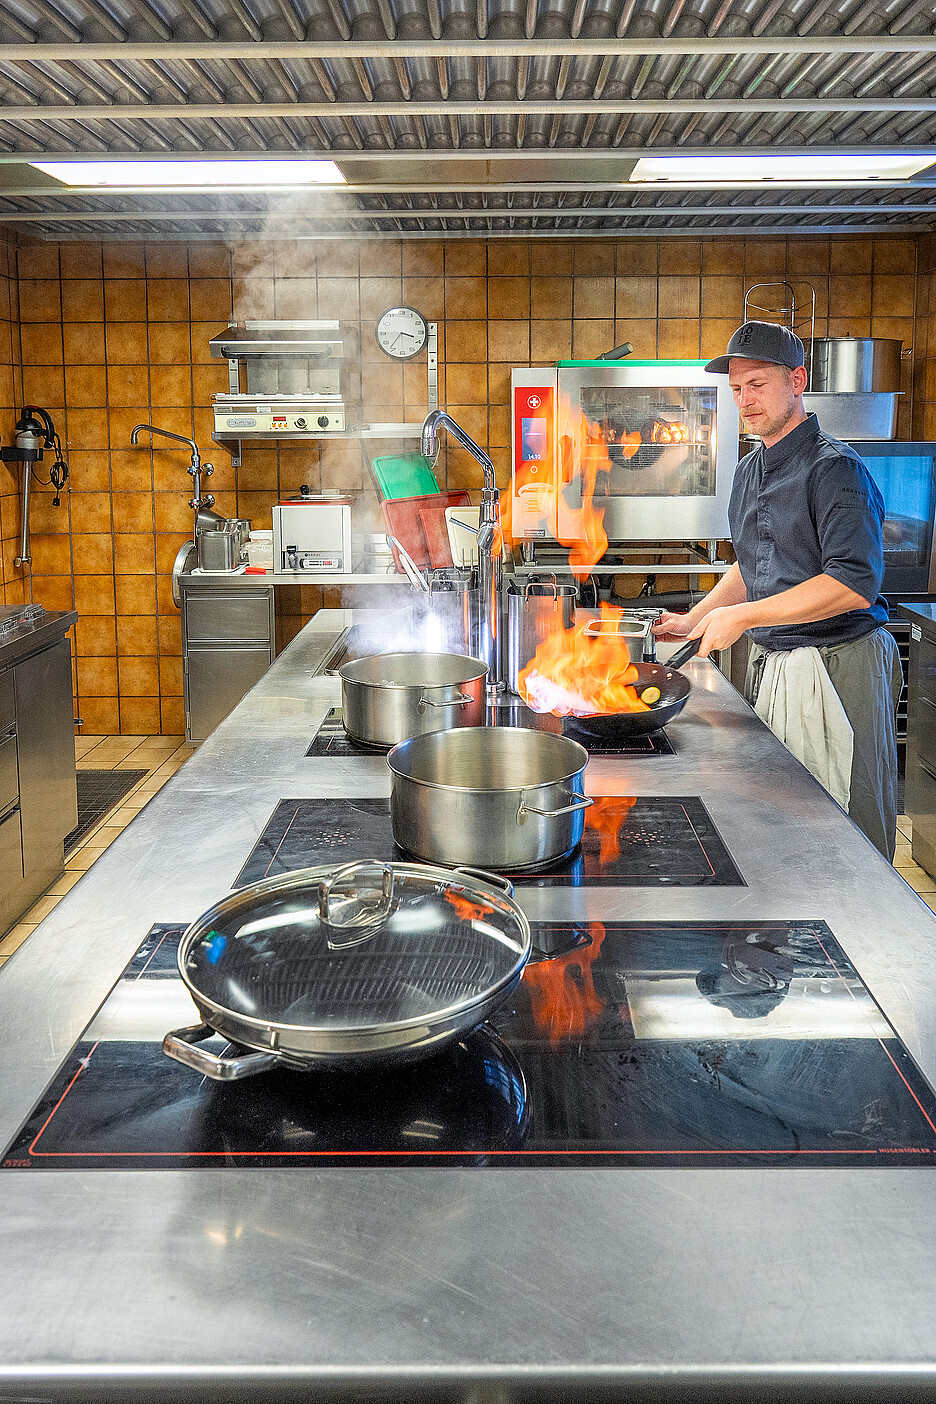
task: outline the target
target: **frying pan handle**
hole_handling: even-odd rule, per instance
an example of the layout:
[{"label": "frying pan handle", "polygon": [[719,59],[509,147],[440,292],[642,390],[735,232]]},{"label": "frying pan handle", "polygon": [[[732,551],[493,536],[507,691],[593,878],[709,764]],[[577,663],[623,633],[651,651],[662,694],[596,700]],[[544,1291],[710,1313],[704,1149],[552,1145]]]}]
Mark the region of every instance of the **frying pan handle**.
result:
[{"label": "frying pan handle", "polygon": [[[318,888],[318,914],[323,926],[328,928],[327,943],[330,950],[338,950],[367,941],[391,912],[393,904],[394,878],[393,868],[379,861],[364,861],[344,865],[336,869],[320,882]],[[336,883],[361,872],[375,870],[381,874],[381,905],[352,920],[334,921],[330,905],[332,891]]]},{"label": "frying pan handle", "polygon": [[271,1069],[281,1065],[281,1059],[274,1053],[254,1052],[235,1055],[218,1054],[195,1045],[215,1035],[217,1031],[207,1024],[202,1023],[166,1033],[162,1043],[163,1051],[170,1057],[212,1080],[224,1082],[239,1080]]},{"label": "frying pan handle", "polygon": [[678,669],[696,655],[701,645],[701,637],[691,640],[682,648],[669,658],[663,666],[670,669]]},{"label": "frying pan handle", "polygon": [[575,796],[570,796],[575,802],[557,809],[543,809],[527,805],[521,793],[521,799],[518,811],[518,822],[524,814],[533,814],[543,817],[554,817],[579,811],[591,806],[595,801],[591,798]]},{"label": "frying pan handle", "polygon": [[505,876],[491,872],[487,870],[466,865],[459,865],[452,871],[478,878],[492,886],[501,890],[508,897],[512,897],[514,892],[513,883]]},{"label": "frying pan handle", "polygon": [[463,693],[458,693],[450,699],[434,700],[425,696],[420,698],[416,710],[420,710],[426,705],[433,707],[464,706],[470,704],[473,700],[471,696]]}]

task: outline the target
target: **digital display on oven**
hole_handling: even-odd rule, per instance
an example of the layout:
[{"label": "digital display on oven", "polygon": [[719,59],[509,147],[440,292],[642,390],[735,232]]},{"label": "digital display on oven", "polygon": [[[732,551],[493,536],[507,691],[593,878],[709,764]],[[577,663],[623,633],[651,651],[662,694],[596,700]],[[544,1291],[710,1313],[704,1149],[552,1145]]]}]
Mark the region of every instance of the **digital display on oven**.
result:
[{"label": "digital display on oven", "polygon": [[547,445],[547,420],[542,417],[523,417],[521,423],[521,462],[543,461],[546,457]]}]

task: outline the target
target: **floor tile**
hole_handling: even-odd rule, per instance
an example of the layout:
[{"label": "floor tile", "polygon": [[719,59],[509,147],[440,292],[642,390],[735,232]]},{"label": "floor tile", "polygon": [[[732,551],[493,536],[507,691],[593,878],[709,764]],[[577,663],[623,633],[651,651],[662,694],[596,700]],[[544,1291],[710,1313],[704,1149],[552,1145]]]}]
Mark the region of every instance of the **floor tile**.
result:
[{"label": "floor tile", "polygon": [[61,895],[46,893],[35,902],[23,915],[21,919],[22,924],[35,926],[45,918],[58,904],[61,899]]},{"label": "floor tile", "polygon": [[70,872],[75,870],[82,871],[89,869],[101,854],[107,851],[107,847],[87,845],[76,850],[68,859],[66,863],[66,870]]},{"label": "floor tile", "polygon": [[75,884],[81,876],[81,872],[65,872],[53,883],[47,891],[47,895],[54,895],[61,896],[66,894]]},{"label": "floor tile", "polygon": [[5,959],[14,953],[32,933],[36,929],[34,924],[21,923],[14,926],[0,941],[0,955]]},{"label": "floor tile", "polygon": [[901,868],[897,870],[904,879],[917,893],[922,894],[930,892],[936,894],[936,879],[921,869],[919,874],[912,872],[905,868]]}]

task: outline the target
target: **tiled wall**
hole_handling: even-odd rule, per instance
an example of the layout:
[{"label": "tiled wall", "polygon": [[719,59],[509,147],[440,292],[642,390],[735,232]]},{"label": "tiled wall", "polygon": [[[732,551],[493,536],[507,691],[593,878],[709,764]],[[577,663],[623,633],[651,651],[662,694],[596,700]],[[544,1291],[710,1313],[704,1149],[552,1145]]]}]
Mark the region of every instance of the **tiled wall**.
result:
[{"label": "tiled wall", "polygon": [[[717,354],[742,316],[744,289],[759,281],[787,278],[805,303],[807,283],[816,289],[817,334],[876,334],[914,342],[916,240],[873,240],[541,242],[268,243],[264,244],[39,244],[18,250],[19,327],[14,327],[13,364],[21,358],[25,398],[49,408],[68,447],[73,492],[56,511],[49,490],[37,490],[33,514],[34,595],[49,607],[76,606],[81,616],[76,633],[78,707],[87,732],[183,730],[179,616],[169,593],[172,561],[191,529],[186,451],[130,447],[132,425],[147,421],[195,439],[217,469],[210,483],[220,510],[269,527],[272,502],[302,484],[358,490],[355,530],[376,529],[375,503],[364,454],[414,446],[345,442],[245,446],[243,465],[235,471],[225,450],[211,443],[211,394],[227,387],[227,365],[210,360],[207,340],[229,317],[340,318],[355,370],[345,395],[372,421],[420,421],[426,410],[425,359],[402,365],[389,361],[375,344],[374,328],[381,311],[403,300],[440,324],[440,400],[473,437],[490,448],[502,484],[509,475],[509,380],[511,367],[569,357],[590,358],[626,339],[639,358],[690,358]],[[323,596],[309,587],[280,593],[282,635],[288,639]],[[460,448],[449,446],[442,462],[449,486],[480,487],[480,470]],[[908,362],[899,433],[910,433],[913,395],[926,389]],[[9,535],[11,475],[1,467],[3,540]],[[4,589],[23,590],[4,545]],[[4,402],[0,436],[8,442],[13,419]],[[0,377],[5,344],[0,320]]]}]

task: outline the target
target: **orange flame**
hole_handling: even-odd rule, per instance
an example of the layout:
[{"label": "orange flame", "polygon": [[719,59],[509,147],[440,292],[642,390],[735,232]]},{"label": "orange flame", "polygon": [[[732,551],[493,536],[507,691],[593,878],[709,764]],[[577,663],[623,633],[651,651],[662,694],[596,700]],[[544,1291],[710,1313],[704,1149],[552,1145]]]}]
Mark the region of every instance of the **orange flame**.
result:
[{"label": "orange flame", "polygon": [[569,568],[577,579],[583,580],[603,556],[608,546],[608,538],[603,525],[604,509],[595,508],[594,499],[600,474],[610,474],[611,467],[604,436],[599,426],[590,422],[580,408],[575,408],[568,396],[562,396],[558,406],[559,478],[560,509],[557,513],[557,539],[569,549]]},{"label": "orange flame", "polygon": [[587,811],[585,823],[587,829],[598,834],[599,840],[599,860],[602,865],[611,864],[620,854],[620,831],[627,819],[629,812],[636,802],[636,797],[615,796],[611,799],[596,798],[591,808]]},{"label": "orange flame", "polygon": [[494,908],[488,904],[468,898],[467,896],[452,889],[446,889],[443,894],[444,899],[455,911],[458,916],[464,921],[480,920],[494,912]]},{"label": "orange flame", "polygon": [[566,631],[556,629],[538,647],[532,660],[519,674],[520,696],[536,711],[579,716],[648,711],[650,706],[637,694],[638,670],[631,660],[626,640],[617,631],[622,612],[602,602],[599,618],[580,618]]},{"label": "orange flame", "polygon": [[591,966],[600,951],[606,932],[603,923],[590,923],[591,944],[558,959],[527,965],[522,984],[529,997],[531,1015],[538,1029],[547,1035],[551,1043],[573,1042],[582,1038],[601,1016],[606,1003],[595,991]]}]

